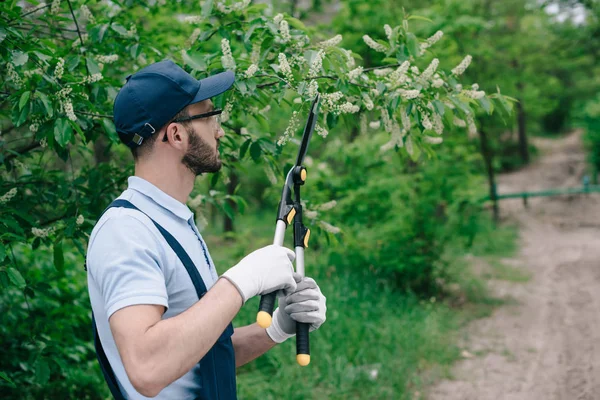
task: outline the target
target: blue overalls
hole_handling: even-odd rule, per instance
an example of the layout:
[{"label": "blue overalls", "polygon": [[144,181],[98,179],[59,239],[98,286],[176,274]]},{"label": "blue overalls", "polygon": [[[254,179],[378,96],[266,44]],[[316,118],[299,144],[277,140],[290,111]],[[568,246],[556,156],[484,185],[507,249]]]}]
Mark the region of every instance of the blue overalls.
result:
[{"label": "blue overalls", "polygon": [[[235,356],[231,338],[234,326],[230,323],[214,345],[200,361],[200,374],[201,392],[196,400],[236,400],[236,377]],[[127,200],[117,199],[110,204],[104,212],[113,207],[120,207],[138,210],[147,216],[154,224],[184,265],[191,279],[199,299],[201,299],[207,291],[206,287],[194,263],[178,241],[167,231],[146,214]],[[96,326],[95,320],[92,314],[92,319],[96,352],[103,374],[111,392],[116,400],[126,400],[120,390],[115,375],[103,349]]]}]

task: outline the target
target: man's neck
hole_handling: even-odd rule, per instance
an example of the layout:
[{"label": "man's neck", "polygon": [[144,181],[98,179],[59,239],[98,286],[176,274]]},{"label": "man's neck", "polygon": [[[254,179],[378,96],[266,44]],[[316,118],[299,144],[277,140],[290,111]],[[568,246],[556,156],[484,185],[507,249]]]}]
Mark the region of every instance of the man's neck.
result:
[{"label": "man's neck", "polygon": [[182,164],[176,166],[162,165],[159,163],[154,164],[146,162],[147,163],[140,162],[135,164],[135,176],[142,178],[155,186],[170,196],[184,204],[187,202],[189,195],[193,189],[195,178],[194,174]]}]

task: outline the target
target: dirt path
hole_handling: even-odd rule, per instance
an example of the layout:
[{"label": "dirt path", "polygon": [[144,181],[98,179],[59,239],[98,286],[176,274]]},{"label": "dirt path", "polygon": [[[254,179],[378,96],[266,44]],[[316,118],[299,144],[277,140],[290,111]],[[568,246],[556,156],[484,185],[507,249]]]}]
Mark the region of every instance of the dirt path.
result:
[{"label": "dirt path", "polygon": [[[518,256],[505,262],[525,269],[532,275],[528,283],[492,282],[491,286],[498,296],[516,300],[509,305],[500,307],[491,317],[477,321],[467,328],[464,343],[467,358],[457,364],[453,371],[454,380],[444,381],[429,391],[429,400],[545,399],[600,399],[600,193],[587,196],[570,196],[530,199],[529,208],[525,209],[520,200],[502,201],[501,206],[502,218],[518,222],[521,227],[521,249]],[[579,186],[585,167],[580,132],[576,132],[560,140],[535,140],[542,155],[534,164],[523,170],[499,177],[498,193]]]}]

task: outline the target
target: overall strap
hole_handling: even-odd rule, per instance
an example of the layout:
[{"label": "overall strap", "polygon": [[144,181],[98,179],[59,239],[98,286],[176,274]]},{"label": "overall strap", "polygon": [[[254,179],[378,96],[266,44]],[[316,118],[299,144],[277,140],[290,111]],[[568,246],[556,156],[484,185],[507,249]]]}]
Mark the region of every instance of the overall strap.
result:
[{"label": "overall strap", "polygon": [[[206,287],[194,263],[178,241],[165,229],[145,213],[139,209],[129,201],[122,199],[116,199],[104,210],[103,215],[109,208],[121,207],[136,210],[147,216],[153,223],[182,262],[191,279],[199,299],[201,299],[207,291]],[[92,313],[92,321],[94,333],[94,342],[97,355],[102,372],[112,394],[116,400],[125,400],[119,388],[117,379],[104,351],[99,336],[95,320]]]}]

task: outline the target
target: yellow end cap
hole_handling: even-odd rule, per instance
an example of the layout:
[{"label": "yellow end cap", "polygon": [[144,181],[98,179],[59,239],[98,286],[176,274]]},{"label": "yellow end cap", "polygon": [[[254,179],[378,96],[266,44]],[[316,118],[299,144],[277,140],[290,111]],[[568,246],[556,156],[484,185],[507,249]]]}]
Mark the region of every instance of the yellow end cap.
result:
[{"label": "yellow end cap", "polygon": [[306,169],[302,169],[300,175],[301,180],[304,182],[306,179],[307,175],[307,171]]},{"label": "yellow end cap", "polygon": [[297,357],[297,363],[301,366],[307,366],[310,362],[310,355],[308,354],[298,354]]},{"label": "yellow end cap", "polygon": [[307,232],[304,238],[304,246],[307,247],[308,247],[308,243],[310,235],[310,229],[307,229]]},{"label": "yellow end cap", "polygon": [[272,321],[272,316],[268,313],[265,311],[259,311],[257,315],[257,321],[258,325],[262,328],[267,328],[271,325]]},{"label": "yellow end cap", "polygon": [[292,223],[293,219],[296,214],[296,210],[293,207],[287,216],[287,221],[288,225]]}]

